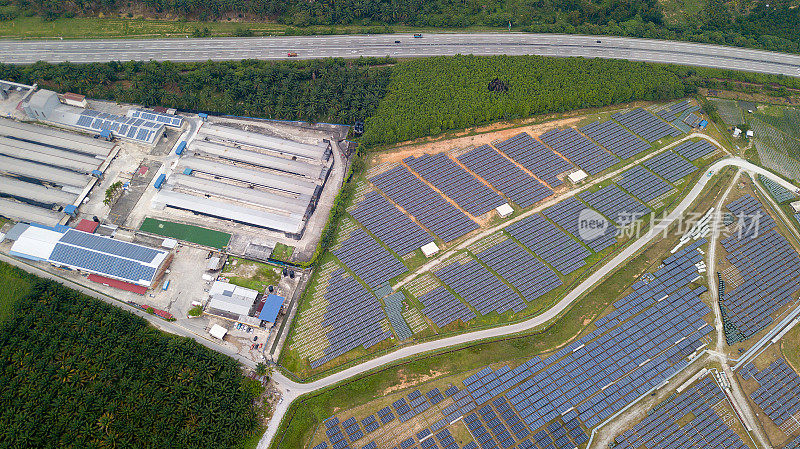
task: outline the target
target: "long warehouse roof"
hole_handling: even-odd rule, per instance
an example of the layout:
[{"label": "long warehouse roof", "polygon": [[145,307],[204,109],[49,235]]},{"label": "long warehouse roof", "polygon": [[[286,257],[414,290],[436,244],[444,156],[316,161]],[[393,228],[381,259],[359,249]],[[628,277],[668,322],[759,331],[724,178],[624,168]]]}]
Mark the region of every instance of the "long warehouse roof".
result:
[{"label": "long warehouse roof", "polygon": [[316,160],[322,160],[327,150],[328,146],[324,141],[317,144],[308,144],[269,136],[262,134],[245,131],[229,127],[214,125],[209,125],[201,128],[200,133],[205,135],[214,136],[221,139],[230,140],[253,146],[271,150],[275,152],[303,157]]},{"label": "long warehouse roof", "polygon": [[41,143],[84,153],[106,157],[114,146],[114,143],[70,132],[57,130],[47,127],[18,122],[12,120],[0,118],[0,134],[12,136],[31,141]]},{"label": "long warehouse roof", "polygon": [[98,169],[103,160],[96,157],[65,150],[52,148],[47,146],[0,136],[0,154],[5,155],[19,159],[25,159],[85,173],[90,173],[94,170]]},{"label": "long warehouse roof", "polygon": [[184,157],[179,160],[179,167],[183,167],[212,175],[236,180],[252,184],[292,193],[312,195],[316,189],[316,183],[290,177],[271,172],[266,172],[254,169],[226,164],[195,157]]},{"label": "long warehouse roof", "polygon": [[63,214],[27,204],[18,202],[5,198],[0,198],[0,215],[16,221],[40,223],[49,226],[54,226],[58,224]]},{"label": "long warehouse roof", "polygon": [[41,203],[53,203],[62,205],[67,205],[74,204],[78,197],[78,195],[55,188],[48,188],[38,184],[35,184],[4,176],[0,176],[0,193],[17,197],[29,199]]},{"label": "long warehouse roof", "polygon": [[314,179],[319,179],[323,168],[321,164],[310,161],[305,163],[303,160],[294,160],[287,158],[228,146],[221,143],[201,140],[194,140],[190,146],[190,150],[197,153],[202,153],[272,169],[296,174]]},{"label": "long warehouse roof", "polygon": [[212,195],[270,208],[303,216],[311,200],[310,195],[302,195],[294,198],[274,193],[228,184],[215,180],[196,177],[180,174],[176,174],[168,178],[167,187],[172,190],[179,189],[191,190],[203,194],[208,193]]},{"label": "long warehouse roof", "polygon": [[70,171],[43,165],[32,162],[15,159],[4,156],[0,156],[0,172],[6,172],[31,178],[50,182],[59,185],[73,186],[83,188],[88,184],[90,177]]},{"label": "long warehouse roof", "polygon": [[72,229],[64,231],[52,230],[45,230],[31,226],[22,233],[11,248],[11,253],[18,256],[46,260],[55,265],[81,270],[144,286],[150,286],[158,273],[158,269],[169,253],[164,251]]},{"label": "long warehouse roof", "polygon": [[162,189],[153,200],[154,206],[165,205],[217,217],[284,232],[296,234],[302,230],[303,220],[296,216],[288,216],[250,209],[245,207],[214,200]]}]

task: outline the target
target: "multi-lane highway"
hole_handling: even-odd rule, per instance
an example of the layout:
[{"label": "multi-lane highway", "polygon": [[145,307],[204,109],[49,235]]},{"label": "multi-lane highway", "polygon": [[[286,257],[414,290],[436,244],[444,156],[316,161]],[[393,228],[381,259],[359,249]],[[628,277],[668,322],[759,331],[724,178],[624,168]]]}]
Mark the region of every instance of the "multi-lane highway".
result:
[{"label": "multi-lane highway", "polygon": [[489,55],[527,55],[596,57],[703,66],[795,76],[800,76],[800,56],[771,52],[693,43],[615,37],[513,33],[453,33],[425,34],[419,39],[409,34],[278,37],[130,40],[0,40],[0,61],[8,63],[30,63],[38,61],[59,62],[100,62],[116,60],[161,60],[184,61],[259,59],[287,59],[290,52],[297,54],[296,58],[348,57],[370,56],[413,57],[462,54]]}]

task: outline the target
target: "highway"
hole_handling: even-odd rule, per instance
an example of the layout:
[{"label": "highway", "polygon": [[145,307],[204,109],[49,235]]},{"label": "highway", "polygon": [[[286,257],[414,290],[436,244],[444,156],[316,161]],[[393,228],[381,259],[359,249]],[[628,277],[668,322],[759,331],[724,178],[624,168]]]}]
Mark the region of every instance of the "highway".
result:
[{"label": "highway", "polygon": [[800,76],[800,56],[757,50],[693,43],[617,37],[497,32],[493,33],[449,33],[425,34],[420,39],[408,34],[271,37],[241,38],[114,39],[110,40],[0,40],[0,62],[26,64],[38,61],[57,62],[69,61],[78,63],[134,60],[185,61],[258,59],[269,60],[288,59],[288,52],[297,53],[297,59],[332,57],[356,58],[362,56],[387,56],[400,58],[462,54],[487,55],[535,55],[564,57],[571,56],[607,58],[711,67],[794,76]]},{"label": "highway", "polygon": [[456,345],[515,334],[528,331],[554,320],[577,300],[658,237],[689,209],[709,182],[725,168],[731,166],[766,176],[791,191],[796,191],[798,187],[773,173],[738,157],[726,157],[715,162],[697,182],[675,208],[644,235],[624,249],[607,263],[594,272],[553,307],[540,315],[521,322],[404,347],[395,351],[336,373],[316,381],[307,383],[296,383],[278,372],[272,376],[283,395],[283,401],[278,405],[258,448],[267,449],[277,433],[278,427],[290,404],[301,395],[316,391],[398,361],[425,353],[442,350]]}]

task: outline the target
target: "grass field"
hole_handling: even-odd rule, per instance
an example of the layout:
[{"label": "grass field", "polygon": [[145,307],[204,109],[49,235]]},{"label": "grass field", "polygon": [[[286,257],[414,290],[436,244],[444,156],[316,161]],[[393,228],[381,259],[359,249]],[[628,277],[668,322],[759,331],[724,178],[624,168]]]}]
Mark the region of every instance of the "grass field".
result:
[{"label": "grass field", "polygon": [[205,246],[221,249],[225,248],[230,241],[231,235],[226,233],[196,226],[177,223],[153,219],[149,217],[145,219],[140,228],[141,231],[190,242]]},{"label": "grass field", "polygon": [[228,278],[230,283],[239,286],[263,292],[269,285],[276,286],[280,279],[280,269],[274,266],[262,263],[236,258],[231,258],[222,274],[224,276]]},{"label": "grass field", "polygon": [[14,303],[17,299],[27,295],[30,290],[33,280],[31,276],[19,269],[6,263],[0,262],[0,285],[3,289],[0,289],[0,322],[6,319],[10,314]]},{"label": "grass field", "polygon": [[800,326],[796,326],[784,336],[781,342],[781,350],[784,356],[794,369],[800,373]]},{"label": "grass field", "polygon": [[282,243],[276,243],[275,247],[272,252],[271,257],[273,259],[283,261],[289,261],[293,253],[295,248],[292,246],[286,245]]}]

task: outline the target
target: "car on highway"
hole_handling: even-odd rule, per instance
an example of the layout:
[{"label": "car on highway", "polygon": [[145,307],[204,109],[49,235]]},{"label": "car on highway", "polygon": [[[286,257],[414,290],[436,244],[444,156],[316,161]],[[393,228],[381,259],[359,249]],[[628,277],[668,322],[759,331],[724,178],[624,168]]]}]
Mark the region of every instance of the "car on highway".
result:
[{"label": "car on highway", "polygon": [[402,43],[400,42],[402,41],[398,40],[393,41],[397,44]]},{"label": "car on highway", "polygon": [[412,36],[415,38],[421,38],[423,37],[421,33],[416,33]]},{"label": "car on highway", "polygon": [[287,55],[287,57],[296,57],[299,55],[295,52],[288,52]]}]

